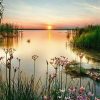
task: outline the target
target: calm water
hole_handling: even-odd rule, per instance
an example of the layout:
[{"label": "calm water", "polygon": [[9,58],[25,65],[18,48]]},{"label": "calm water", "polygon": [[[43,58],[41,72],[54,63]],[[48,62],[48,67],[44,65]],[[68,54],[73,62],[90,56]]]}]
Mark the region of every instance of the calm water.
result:
[{"label": "calm water", "polygon": [[[73,32],[71,31],[56,31],[49,30],[45,31],[24,31],[21,33],[20,33],[18,38],[14,38],[14,39],[11,38],[7,40],[5,38],[3,41],[2,40],[0,45],[1,47],[0,52],[0,56],[5,56],[5,54],[2,49],[2,48],[6,47],[6,46],[15,48],[17,50],[14,53],[14,58],[12,62],[12,64],[14,67],[18,67],[18,61],[16,59],[17,57],[21,59],[21,70],[23,71],[23,75],[30,77],[33,73],[33,64],[32,55],[36,54],[36,55],[40,56],[39,57],[36,62],[36,74],[37,80],[39,77],[43,77],[41,78],[45,79],[46,69],[46,60],[50,61],[50,59],[54,57],[65,56],[69,58],[71,60],[75,60],[79,61],[79,57],[77,56],[77,52],[73,52],[72,48],[70,48],[69,43],[70,39],[72,39]],[[82,62],[84,63],[82,64],[85,68],[96,67],[100,68],[100,63],[98,63],[94,61],[91,59],[87,59],[87,56],[91,56],[86,54],[83,58]],[[90,79],[87,78],[82,80],[84,84],[82,85],[86,85],[89,80],[91,81],[91,85],[93,81]],[[54,73],[54,70],[52,66],[50,64],[49,66],[49,74]],[[100,94],[100,87],[98,83],[97,88],[97,90]],[[73,83],[78,84],[76,83],[80,80],[76,79],[75,78],[75,83],[73,80]],[[67,35],[69,33],[71,34],[69,38]],[[2,70],[5,69],[2,64]],[[70,82],[71,80],[70,76],[68,76]],[[30,43],[26,41],[30,40]],[[63,74],[63,78],[64,76],[66,74]],[[62,79],[65,80],[65,78]],[[99,95],[98,92],[97,94]]]}]

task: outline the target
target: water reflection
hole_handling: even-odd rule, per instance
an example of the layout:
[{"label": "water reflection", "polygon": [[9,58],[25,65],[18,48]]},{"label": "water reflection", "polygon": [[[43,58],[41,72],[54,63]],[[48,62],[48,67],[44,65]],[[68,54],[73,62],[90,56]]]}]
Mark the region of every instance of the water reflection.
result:
[{"label": "water reflection", "polygon": [[[80,51],[76,50],[78,52],[74,52],[74,49],[70,47],[70,42],[73,38],[75,32],[71,31],[55,31],[49,30],[47,31],[23,31],[23,33],[19,33],[18,37],[10,38],[4,38],[0,44],[1,48],[0,52],[1,51],[3,50],[1,49],[5,47],[8,48],[12,47],[16,49],[16,52],[14,54],[15,58],[19,58],[22,59],[21,62],[21,69],[27,76],[31,76],[32,75],[34,71],[32,59],[32,55],[36,54],[40,56],[39,57],[36,63],[36,74],[37,80],[41,75],[42,79],[44,79],[46,70],[46,59],[49,60],[54,57],[65,56],[71,60],[75,60],[79,61],[79,58],[77,54]],[[82,62],[85,67],[87,68],[91,67],[91,65],[92,63],[94,68],[95,67],[94,63],[89,57],[85,57],[85,54],[82,61]],[[54,71],[54,69],[49,64],[49,73],[53,73]],[[84,82],[84,78],[82,81],[83,83],[88,83],[87,82],[86,80],[90,80],[92,85],[93,82],[91,80],[86,78]],[[14,58],[13,63],[12,61],[13,66],[17,66],[17,63],[15,59]],[[70,76],[68,76],[69,82],[68,80],[68,84],[69,84],[71,80],[72,80]],[[77,85],[79,81],[79,79],[78,78],[75,82]],[[30,43],[27,42],[27,40],[30,40]],[[2,55],[4,56],[4,54],[2,51]],[[65,75],[66,74],[63,74],[63,78]],[[64,81],[65,81],[64,77],[63,80]]]},{"label": "water reflection", "polygon": [[[76,49],[70,46],[70,42],[73,38],[74,34],[75,36],[75,31],[70,30],[64,31],[55,31],[49,30],[47,31],[24,31],[19,32],[18,37],[8,38],[7,37],[0,40],[1,41],[0,43],[0,47],[3,48],[11,48],[11,47],[16,49],[17,50],[16,52],[16,56],[19,56],[23,58],[24,59],[26,59],[26,57],[30,58],[33,54],[37,54],[40,55],[43,59],[46,58],[44,59],[49,59],[55,56],[60,56],[62,55],[67,57],[72,60],[74,59],[75,60],[79,61],[78,53],[82,52],[84,53],[83,62],[87,67],[95,66],[94,67],[99,65],[100,64],[96,62],[98,61],[99,63],[99,60],[94,57],[95,55],[92,51],[92,57],[90,53],[87,53],[78,49]],[[29,40],[31,42],[26,42]],[[27,62],[28,64],[28,61]]]},{"label": "water reflection", "polygon": [[22,32],[21,34],[19,31],[18,36],[10,37],[5,37],[1,39],[0,40],[0,47],[3,48],[17,48],[18,47],[18,43],[21,42],[22,38]]},{"label": "water reflection", "polygon": [[52,37],[51,34],[52,36],[51,30],[49,30],[48,33],[48,40],[50,41]]}]

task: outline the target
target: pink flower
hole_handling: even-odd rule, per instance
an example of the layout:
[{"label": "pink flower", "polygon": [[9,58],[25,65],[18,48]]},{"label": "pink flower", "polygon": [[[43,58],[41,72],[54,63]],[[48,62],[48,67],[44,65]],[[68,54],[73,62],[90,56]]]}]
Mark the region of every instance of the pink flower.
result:
[{"label": "pink flower", "polygon": [[46,95],[45,97],[44,95],[43,100],[47,100],[48,99]]},{"label": "pink flower", "polygon": [[80,90],[84,90],[83,91],[86,89],[82,86],[81,85]]},{"label": "pink flower", "polygon": [[80,96],[82,95],[78,96],[77,95],[77,100],[87,100],[85,96]]},{"label": "pink flower", "polygon": [[71,87],[67,90],[70,90],[68,91],[72,93],[76,92],[76,88]]},{"label": "pink flower", "polygon": [[95,100],[100,100],[100,97],[99,99],[95,97]]},{"label": "pink flower", "polygon": [[88,96],[94,96],[94,94],[92,92],[88,92]]}]

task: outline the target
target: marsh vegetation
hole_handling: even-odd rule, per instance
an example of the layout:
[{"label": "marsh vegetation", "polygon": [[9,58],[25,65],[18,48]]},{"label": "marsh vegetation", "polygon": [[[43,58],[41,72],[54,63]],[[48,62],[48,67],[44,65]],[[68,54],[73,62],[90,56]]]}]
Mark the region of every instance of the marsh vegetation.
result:
[{"label": "marsh vegetation", "polygon": [[77,31],[73,41],[74,46],[79,47],[77,48],[88,49],[86,50],[90,49],[88,50],[92,49],[98,51],[100,50],[100,26],[99,25],[93,26],[94,25],[90,25],[88,26],[83,28],[77,29]]},{"label": "marsh vegetation", "polygon": [[0,36],[1,38],[6,37],[10,37],[17,36],[18,31],[18,27],[12,24],[7,23],[5,24],[0,24]]},{"label": "marsh vegetation", "polygon": [[[83,78],[86,73],[86,70],[81,66],[83,55],[84,54],[81,54],[79,55],[80,61],[78,64],[76,61],[71,61],[67,58],[63,56],[51,58],[50,61],[48,61],[46,59],[46,63],[47,69],[45,73],[45,82],[46,83],[42,84],[41,76],[36,82],[36,75],[35,77],[36,69],[36,60],[37,60],[39,56],[35,55],[32,56],[32,60],[34,61],[33,66],[34,68],[33,75],[29,78],[23,76],[23,72],[21,70],[21,59],[17,58],[18,64],[20,66],[16,67],[13,67],[12,65],[12,61],[14,58],[13,53],[16,52],[15,49],[9,48],[11,49],[4,49],[4,50],[7,55],[6,62],[7,63],[3,62],[4,57],[0,57],[0,62],[4,64],[6,71],[5,70],[6,77],[5,82],[2,78],[2,68],[0,68],[1,69],[0,72],[1,77],[0,84],[0,100],[33,100],[31,99],[38,100],[82,100],[88,100],[86,99],[94,100],[94,99],[96,100],[97,97],[95,93],[96,89],[94,83],[95,85],[95,81],[91,84],[88,80],[86,85],[82,84],[82,82]],[[53,74],[49,73],[49,68],[50,64],[54,68],[55,72]],[[74,76],[75,77],[71,79],[69,83],[67,83],[68,79],[68,74],[73,74],[72,77]],[[77,78],[77,74],[79,79],[78,83],[74,84],[74,83]],[[65,77],[62,76],[62,74],[65,74]],[[78,67],[76,69],[76,66],[80,66]],[[65,81],[62,80],[64,79]],[[75,75],[76,73],[76,77]]]}]

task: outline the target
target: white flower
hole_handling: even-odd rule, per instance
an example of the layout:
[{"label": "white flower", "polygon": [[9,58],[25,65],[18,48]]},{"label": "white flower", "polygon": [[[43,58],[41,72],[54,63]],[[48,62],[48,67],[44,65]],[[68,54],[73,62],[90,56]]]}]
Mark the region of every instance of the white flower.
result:
[{"label": "white flower", "polygon": [[44,100],[47,100],[48,99],[47,96],[44,96]]},{"label": "white flower", "polygon": [[100,100],[100,99],[99,99],[95,97],[95,100]]},{"label": "white flower", "polygon": [[71,100],[70,97],[65,97],[65,100]]},{"label": "white flower", "polygon": [[59,99],[63,98],[61,97],[63,96],[58,96]]},{"label": "white flower", "polygon": [[88,96],[94,96],[94,94],[92,92],[88,92]]},{"label": "white flower", "polygon": [[65,91],[65,89],[60,89],[60,92],[64,93]]}]

